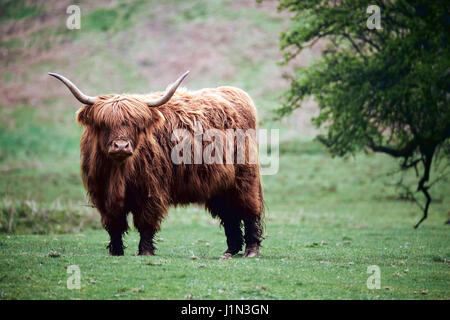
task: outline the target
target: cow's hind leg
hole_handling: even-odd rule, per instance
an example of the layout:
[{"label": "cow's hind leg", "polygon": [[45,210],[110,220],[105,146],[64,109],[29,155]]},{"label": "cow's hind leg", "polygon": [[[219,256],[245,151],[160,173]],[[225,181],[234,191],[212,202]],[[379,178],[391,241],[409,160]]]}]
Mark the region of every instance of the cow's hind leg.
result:
[{"label": "cow's hind leg", "polygon": [[242,250],[243,242],[243,237],[241,227],[241,216],[238,211],[233,209],[230,201],[227,201],[227,197],[217,196],[207,202],[206,207],[211,213],[213,217],[219,217],[224,228],[227,241],[227,249],[224,253],[224,258],[227,258],[238,253]]},{"label": "cow's hind leg", "polygon": [[109,253],[114,256],[119,256],[124,255],[124,247],[122,239],[123,234],[128,230],[128,226],[126,216],[128,215],[124,214],[117,217],[103,217],[103,224],[108,233],[110,237],[110,241],[107,247],[109,249]]},{"label": "cow's hind leg", "polygon": [[259,176],[257,167],[251,166],[243,168],[237,181],[237,190],[234,197],[236,205],[242,213],[244,224],[245,233],[244,237],[246,246],[244,253],[244,257],[254,257],[259,255],[259,250],[263,237],[263,231],[262,220],[264,209],[264,205],[262,187]]},{"label": "cow's hind leg", "polygon": [[258,216],[248,216],[244,218],[244,224],[245,234],[244,239],[245,237],[246,248],[244,253],[244,257],[254,257],[259,255],[259,248],[262,240],[262,236],[263,230],[261,223],[261,218]]}]

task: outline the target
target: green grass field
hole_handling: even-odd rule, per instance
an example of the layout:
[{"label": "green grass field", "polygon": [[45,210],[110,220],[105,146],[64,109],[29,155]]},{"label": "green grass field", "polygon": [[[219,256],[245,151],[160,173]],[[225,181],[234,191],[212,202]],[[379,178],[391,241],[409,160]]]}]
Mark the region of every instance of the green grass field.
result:
[{"label": "green grass field", "polygon": [[[310,104],[282,121],[271,120],[273,110],[280,106],[280,94],[289,84],[281,75],[290,68],[279,66],[278,34],[289,23],[286,15],[279,14],[271,3],[258,5],[251,1],[234,2],[226,1],[173,1],[163,4],[128,1],[121,5],[91,4],[81,1],[83,18],[81,30],[73,31],[65,29],[66,4],[57,1],[31,6],[21,1],[10,2],[0,20],[2,58],[0,67],[0,299],[450,299],[450,245],[449,226],[445,224],[450,214],[450,180],[440,180],[432,189],[433,201],[428,219],[415,231],[412,226],[421,218],[421,210],[413,203],[404,199],[394,185],[401,176],[388,174],[398,168],[398,162],[384,155],[360,154],[346,159],[332,158],[314,138],[315,131],[308,122],[315,109]],[[240,256],[224,261],[219,259],[226,246],[223,228],[200,206],[172,208],[158,236],[156,257],[137,257],[138,233],[132,228],[125,238],[127,248],[123,257],[112,257],[107,254],[107,233],[101,227],[98,214],[89,207],[79,173],[79,141],[82,129],[74,122],[77,103],[59,83],[47,76],[48,70],[65,74],[90,95],[112,92],[143,92],[162,89],[186,69],[192,70],[186,85],[190,89],[228,84],[238,86],[249,92],[258,106],[262,128],[280,128],[280,161],[278,174],[263,177],[266,210],[265,225],[266,236],[259,259],[245,259]],[[81,272],[81,290],[69,290],[67,267],[77,265]],[[367,289],[368,266],[377,265],[381,273],[381,289]],[[300,57],[305,64],[317,55],[312,49]],[[411,186],[416,182],[414,175],[406,175],[403,180]],[[440,173],[438,168],[433,171],[434,177]]]}]

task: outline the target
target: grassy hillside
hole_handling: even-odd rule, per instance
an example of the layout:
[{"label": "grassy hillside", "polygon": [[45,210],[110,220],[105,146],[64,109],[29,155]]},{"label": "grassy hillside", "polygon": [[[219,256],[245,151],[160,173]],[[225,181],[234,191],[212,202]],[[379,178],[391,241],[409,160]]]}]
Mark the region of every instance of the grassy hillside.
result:
[{"label": "grassy hillside", "polygon": [[[444,225],[450,214],[450,181],[442,180],[432,188],[433,202],[429,217],[417,231],[412,228],[422,214],[414,203],[404,200],[394,184],[401,177],[388,175],[399,165],[387,156],[370,154],[335,160],[313,139],[316,130],[308,122],[316,110],[313,101],[282,122],[272,120],[272,111],[279,107],[281,94],[288,86],[282,72],[292,72],[291,67],[279,67],[278,35],[289,23],[287,15],[278,13],[272,0],[259,5],[252,1],[170,1],[130,1],[116,3],[80,1],[82,17],[80,30],[68,30],[65,25],[67,7],[72,1],[1,1],[0,26],[0,299],[71,298],[232,299],[335,299],[409,299],[450,298],[449,277],[450,240],[448,226]],[[141,93],[163,89],[186,70],[192,70],[184,85],[190,89],[228,85],[239,86],[251,95],[258,107],[262,128],[280,128],[280,168],[278,174],[263,177],[266,205],[266,238],[260,259],[248,260],[237,257],[229,261],[218,261],[226,243],[223,229],[202,208],[195,206],[172,209],[162,227],[156,257],[136,257],[138,234],[132,229],[125,241],[128,246],[125,257],[109,257],[106,250],[107,234],[101,229],[98,214],[89,207],[79,173],[79,141],[82,130],[75,122],[75,112],[79,106],[64,86],[46,74],[50,71],[66,75],[88,94],[132,92]],[[73,264],[79,265],[82,275],[82,290],[68,290],[66,267]],[[370,264],[381,267],[381,290],[370,290],[366,288],[367,268]],[[320,46],[300,55],[298,65],[304,65],[316,57]],[[405,176],[404,181],[414,183],[415,176]]]}]

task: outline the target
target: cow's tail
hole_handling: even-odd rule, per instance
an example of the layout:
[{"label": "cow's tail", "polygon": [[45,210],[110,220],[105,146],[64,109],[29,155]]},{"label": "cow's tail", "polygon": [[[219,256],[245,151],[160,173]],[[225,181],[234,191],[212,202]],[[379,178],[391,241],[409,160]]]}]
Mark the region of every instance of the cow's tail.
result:
[{"label": "cow's tail", "polygon": [[264,218],[266,205],[264,199],[263,193],[262,182],[260,178],[259,185],[259,192],[260,210],[260,214],[261,218]]},{"label": "cow's tail", "polygon": [[265,219],[266,209],[267,209],[266,204],[264,200],[262,181],[261,176],[259,179],[259,192],[260,210],[260,214],[258,218],[259,222],[258,224],[260,227],[260,234],[259,236],[261,241],[265,239],[266,229]]}]

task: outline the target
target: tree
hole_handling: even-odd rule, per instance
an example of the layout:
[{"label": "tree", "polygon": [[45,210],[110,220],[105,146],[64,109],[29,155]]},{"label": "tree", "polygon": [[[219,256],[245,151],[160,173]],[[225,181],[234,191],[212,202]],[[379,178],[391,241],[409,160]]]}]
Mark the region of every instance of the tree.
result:
[{"label": "tree", "polygon": [[[325,145],[333,155],[342,156],[364,150],[384,153],[401,160],[400,170],[415,169],[418,177],[417,190],[425,196],[425,203],[422,207],[423,215],[416,227],[427,218],[431,197],[428,190],[433,184],[430,173],[433,162],[443,162],[448,165],[450,156],[450,66],[449,36],[450,32],[450,13],[448,1],[412,1],[396,0],[390,1],[360,0],[342,1],[302,0],[280,0],[279,9],[293,12],[291,27],[279,37],[286,63],[294,59],[304,48],[312,46],[318,39],[326,39],[328,45],[319,60],[305,68],[299,68],[291,79],[290,89],[285,93],[283,106],[277,111],[281,117],[298,108],[306,97],[313,96],[319,105],[320,113],[313,121],[316,126],[324,128],[326,133],[317,137]],[[379,9],[382,29],[368,28],[368,20],[376,19],[376,12],[368,13],[374,6],[367,10],[370,5],[376,5],[375,9]]]}]

